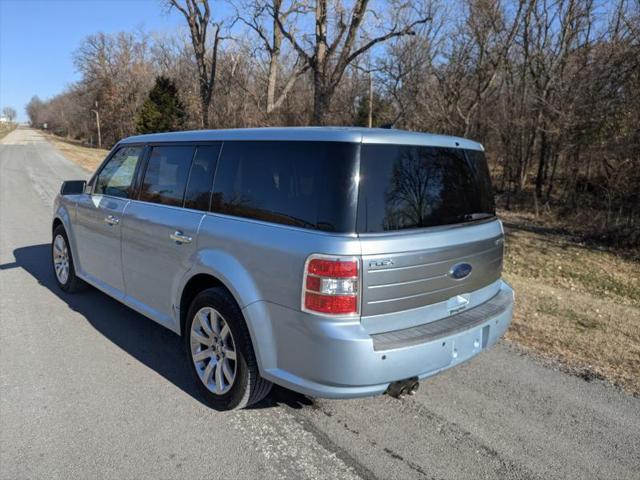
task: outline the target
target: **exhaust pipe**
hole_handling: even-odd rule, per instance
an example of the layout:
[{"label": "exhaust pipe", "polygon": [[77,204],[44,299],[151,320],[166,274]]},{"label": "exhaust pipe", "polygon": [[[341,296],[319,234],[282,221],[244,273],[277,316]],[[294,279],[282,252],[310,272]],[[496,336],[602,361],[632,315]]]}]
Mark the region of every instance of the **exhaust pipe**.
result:
[{"label": "exhaust pipe", "polygon": [[419,383],[418,381],[414,381],[411,385],[408,393],[410,394],[408,395],[414,395],[416,394],[419,387]]},{"label": "exhaust pipe", "polygon": [[401,380],[393,382],[389,385],[385,393],[395,398],[399,398],[405,395],[414,395],[419,388],[419,384],[418,377],[413,377]]}]

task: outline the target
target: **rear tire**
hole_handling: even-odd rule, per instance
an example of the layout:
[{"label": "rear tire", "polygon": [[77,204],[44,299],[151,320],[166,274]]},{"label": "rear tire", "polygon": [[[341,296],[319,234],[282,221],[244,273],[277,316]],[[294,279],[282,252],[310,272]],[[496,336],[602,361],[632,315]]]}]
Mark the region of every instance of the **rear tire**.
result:
[{"label": "rear tire", "polygon": [[74,263],[68,238],[65,230],[62,225],[58,225],[53,231],[52,250],[52,264],[54,276],[59,287],[64,291],[68,293],[75,293],[84,289],[86,285],[81,279],[76,276]]},{"label": "rear tire", "polygon": [[242,314],[235,301],[225,289],[217,287],[205,290],[196,296],[189,309],[183,334],[185,350],[192,374],[200,392],[210,406],[217,410],[230,410],[244,408],[263,399],[271,391],[272,384],[260,376],[249,332]]}]

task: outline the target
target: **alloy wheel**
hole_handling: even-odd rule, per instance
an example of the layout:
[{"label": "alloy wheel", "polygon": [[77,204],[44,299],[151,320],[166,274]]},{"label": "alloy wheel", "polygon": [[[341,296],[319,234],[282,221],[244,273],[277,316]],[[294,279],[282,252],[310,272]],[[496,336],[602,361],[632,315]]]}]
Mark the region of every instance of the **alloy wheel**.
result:
[{"label": "alloy wheel", "polygon": [[232,387],[236,377],[237,367],[237,358],[234,338],[226,321],[218,311],[210,307],[203,307],[196,313],[191,326],[190,336],[191,356],[199,377],[202,382],[209,391],[217,395],[222,395],[228,392]]},{"label": "alloy wheel", "polygon": [[70,262],[68,248],[65,240],[62,235],[56,235],[53,244],[53,258],[55,273],[58,280],[62,285],[66,284],[69,278],[69,274]]}]

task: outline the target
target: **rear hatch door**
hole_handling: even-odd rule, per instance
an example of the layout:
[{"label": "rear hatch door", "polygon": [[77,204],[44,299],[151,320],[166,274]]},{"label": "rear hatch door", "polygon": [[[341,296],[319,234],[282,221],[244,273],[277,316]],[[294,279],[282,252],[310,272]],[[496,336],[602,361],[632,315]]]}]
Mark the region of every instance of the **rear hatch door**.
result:
[{"label": "rear hatch door", "polygon": [[363,257],[362,300],[362,324],[371,333],[405,328],[437,320],[488,300],[497,292],[502,267],[503,247],[503,232],[501,223],[496,219],[490,176],[481,146],[474,148],[441,147],[413,145],[363,144],[361,150],[360,181],[357,222]]}]

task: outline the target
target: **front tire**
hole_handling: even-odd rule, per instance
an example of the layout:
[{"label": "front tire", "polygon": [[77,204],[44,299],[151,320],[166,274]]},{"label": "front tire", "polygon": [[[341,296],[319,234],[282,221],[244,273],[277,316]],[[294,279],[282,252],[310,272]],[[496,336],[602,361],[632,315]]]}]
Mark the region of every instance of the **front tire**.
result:
[{"label": "front tire", "polygon": [[193,377],[203,396],[212,407],[218,410],[228,410],[244,408],[261,400],[270,392],[272,384],[260,376],[249,332],[240,309],[226,290],[217,287],[205,290],[196,296],[189,309],[184,332],[184,345]]},{"label": "front tire", "polygon": [[59,287],[64,291],[68,293],[74,293],[82,290],[85,285],[83,281],[76,276],[74,263],[66,231],[62,225],[58,225],[53,231],[52,250],[52,263],[54,276]]}]

